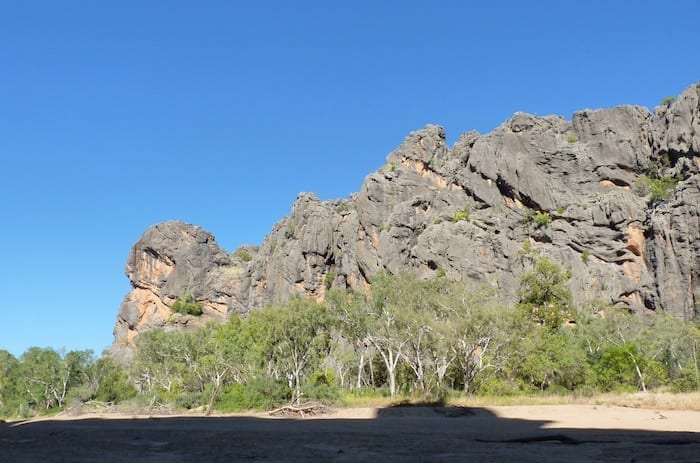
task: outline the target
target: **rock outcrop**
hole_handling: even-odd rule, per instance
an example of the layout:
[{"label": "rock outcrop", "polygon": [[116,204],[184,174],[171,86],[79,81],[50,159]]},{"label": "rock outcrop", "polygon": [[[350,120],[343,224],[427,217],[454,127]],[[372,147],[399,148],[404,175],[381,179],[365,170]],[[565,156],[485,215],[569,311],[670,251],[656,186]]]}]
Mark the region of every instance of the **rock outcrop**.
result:
[{"label": "rock outcrop", "polygon": [[[322,201],[309,192],[298,195],[290,215],[277,223],[260,247],[246,247],[228,256],[217,246],[212,235],[196,227],[174,221],[150,228],[133,248],[126,268],[133,287],[121,307],[115,329],[114,352],[127,351],[137,333],[156,326],[177,327],[198,325],[203,321],[190,316],[173,316],[168,309],[178,296],[188,292],[205,305],[204,319],[223,319],[232,312],[244,313],[300,293],[322,299],[328,287],[367,289],[372,275],[383,268],[395,273],[405,269],[426,278],[442,274],[456,280],[471,280],[495,287],[506,301],[515,302],[519,277],[541,256],[547,256],[572,270],[571,289],[577,302],[600,300],[638,310],[658,310],[690,321],[700,315],[700,83],[689,88],[672,103],[661,106],[651,113],[645,108],[633,106],[576,112],[570,122],[559,116],[537,117],[519,112],[490,134],[464,133],[452,148],[447,146],[444,128],[430,125],[409,135],[380,170],[368,176],[359,192],[344,200]],[[671,182],[663,196],[653,192],[660,178]]]}]

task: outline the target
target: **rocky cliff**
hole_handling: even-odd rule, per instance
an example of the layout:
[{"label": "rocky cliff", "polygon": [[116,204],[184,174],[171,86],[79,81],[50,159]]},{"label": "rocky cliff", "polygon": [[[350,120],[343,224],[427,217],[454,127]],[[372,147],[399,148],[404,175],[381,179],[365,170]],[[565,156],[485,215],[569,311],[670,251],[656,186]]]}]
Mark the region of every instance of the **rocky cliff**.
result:
[{"label": "rocky cliff", "polygon": [[[216,244],[213,236],[197,227],[176,221],[151,227],[133,247],[125,269],[133,287],[120,308],[115,328],[114,354],[124,355],[138,333],[154,327],[178,328],[198,325],[209,319],[223,319],[232,312],[244,313],[300,293],[321,299],[329,287],[365,289],[371,276],[380,269],[408,270],[426,278],[442,274],[457,280],[471,280],[496,287],[505,300],[515,302],[519,276],[540,256],[547,256],[572,270],[571,289],[577,302],[597,299],[639,310],[662,310],[687,320],[700,315],[700,82],[684,91],[674,102],[657,107],[652,114],[643,107],[629,106],[577,112],[570,121],[558,116],[537,117],[519,112],[487,136],[468,131],[450,148],[443,128],[431,125],[410,134],[380,170],[368,176],[359,192],[347,199],[320,202],[313,194],[299,194],[289,215],[276,224],[260,247],[245,247],[228,256]],[[186,292],[204,304],[204,317],[173,315],[168,307]]]}]

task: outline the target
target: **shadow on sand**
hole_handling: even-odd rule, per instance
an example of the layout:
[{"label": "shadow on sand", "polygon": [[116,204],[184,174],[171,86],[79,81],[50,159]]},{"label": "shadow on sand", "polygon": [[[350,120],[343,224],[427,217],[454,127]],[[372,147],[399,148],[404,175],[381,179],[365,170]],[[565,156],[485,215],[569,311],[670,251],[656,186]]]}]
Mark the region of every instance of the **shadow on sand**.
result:
[{"label": "shadow on sand", "polygon": [[635,462],[700,462],[700,434],[689,432],[666,432],[608,429],[568,429],[546,428],[547,421],[500,418],[487,409],[436,405],[414,406],[401,405],[378,410],[374,419],[273,419],[249,417],[164,417],[160,418],[55,420],[19,423],[0,423],[0,462],[223,462],[246,461],[264,462],[371,461],[377,462],[474,461],[563,462],[592,461]]}]

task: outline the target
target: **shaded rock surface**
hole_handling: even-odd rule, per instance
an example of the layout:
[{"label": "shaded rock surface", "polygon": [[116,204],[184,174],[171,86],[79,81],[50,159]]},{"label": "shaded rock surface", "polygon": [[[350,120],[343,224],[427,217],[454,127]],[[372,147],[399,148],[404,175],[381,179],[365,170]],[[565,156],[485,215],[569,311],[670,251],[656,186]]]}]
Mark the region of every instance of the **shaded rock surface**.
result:
[{"label": "shaded rock surface", "polygon": [[[470,280],[495,287],[507,302],[516,302],[519,277],[544,255],[572,270],[571,288],[577,303],[595,300],[626,306],[633,310],[665,311],[686,321],[700,316],[700,83],[687,88],[672,104],[657,107],[653,113],[637,105],[576,112],[570,122],[559,116],[537,117],[519,112],[487,136],[467,131],[451,148],[447,146],[444,128],[431,125],[410,134],[379,170],[366,178],[359,192],[346,199],[321,201],[311,193],[299,194],[289,215],[278,222],[259,248],[248,246],[228,255],[218,247],[212,235],[197,227],[176,221],[152,226],[133,247],[125,270],[134,288],[123,301],[116,323],[114,351],[118,356],[128,352],[137,333],[155,327],[184,328],[279,302],[298,292],[321,300],[329,287],[367,289],[371,276],[383,268],[395,273],[406,269],[428,279],[441,274],[456,280]],[[173,315],[169,308],[177,297],[188,292],[204,305],[204,317]],[[645,187],[653,177],[674,177],[679,180],[666,199],[653,198]]]}]

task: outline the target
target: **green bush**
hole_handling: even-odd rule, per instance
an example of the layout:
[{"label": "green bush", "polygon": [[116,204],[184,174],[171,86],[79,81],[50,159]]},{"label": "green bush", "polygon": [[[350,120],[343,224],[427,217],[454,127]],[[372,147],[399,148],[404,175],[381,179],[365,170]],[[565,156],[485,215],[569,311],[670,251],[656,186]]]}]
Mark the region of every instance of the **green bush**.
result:
[{"label": "green bush", "polygon": [[589,259],[591,254],[589,250],[586,249],[582,251],[581,255],[581,259],[583,263],[588,263]]},{"label": "green bush", "polygon": [[198,316],[202,315],[203,311],[203,304],[200,302],[196,302],[193,297],[189,294],[185,294],[179,297],[178,297],[171,307],[171,312],[187,315],[191,315]]},{"label": "green bush", "polygon": [[253,257],[252,256],[249,251],[244,248],[238,248],[233,254],[240,259],[245,262],[247,262],[251,261]]},{"label": "green bush", "polygon": [[534,218],[534,222],[536,227],[539,228],[550,226],[552,219],[549,213],[545,212],[537,212],[537,213]]},{"label": "green bush", "polygon": [[340,391],[334,371],[329,369],[324,371],[314,371],[302,387],[303,396],[308,399],[312,399],[327,402],[335,402],[340,396]]},{"label": "green bush", "polygon": [[567,140],[567,142],[571,144],[574,143],[578,142],[578,139],[576,135],[570,134],[572,135],[568,135]]},{"label": "green bush", "polygon": [[330,271],[325,275],[324,280],[324,284],[326,289],[330,289],[332,286],[333,282],[335,279],[335,273],[331,271]]},{"label": "green bush", "polygon": [[470,214],[470,210],[468,206],[466,206],[461,210],[459,210],[455,212],[453,217],[453,221],[456,222],[464,220],[469,220]]},{"label": "green bush", "polygon": [[94,375],[98,380],[98,385],[94,394],[94,399],[98,401],[118,403],[131,399],[137,395],[137,390],[130,381],[126,373],[120,364],[116,360],[106,356],[98,359],[94,366]]},{"label": "green bush", "polygon": [[187,393],[182,393],[176,397],[175,402],[176,407],[184,409],[193,409],[205,405],[206,399],[202,392],[185,392]]},{"label": "green bush", "polygon": [[287,384],[264,377],[257,377],[245,384],[235,383],[227,387],[224,392],[218,399],[215,408],[222,412],[230,412],[252,410],[267,410],[275,408],[290,401],[291,397],[291,390]]},{"label": "green bush", "polygon": [[676,98],[672,96],[667,96],[661,101],[661,105],[664,106],[668,106],[675,102]]},{"label": "green bush", "polygon": [[650,201],[662,201],[671,197],[680,179],[676,177],[666,176],[660,176],[657,168],[651,168],[647,174],[639,176],[635,181],[633,187],[633,191],[641,196],[650,195]]},{"label": "green bush", "polygon": [[676,186],[678,182],[678,179],[668,176],[664,176],[652,180],[650,186],[650,200],[665,200],[671,197]]}]

